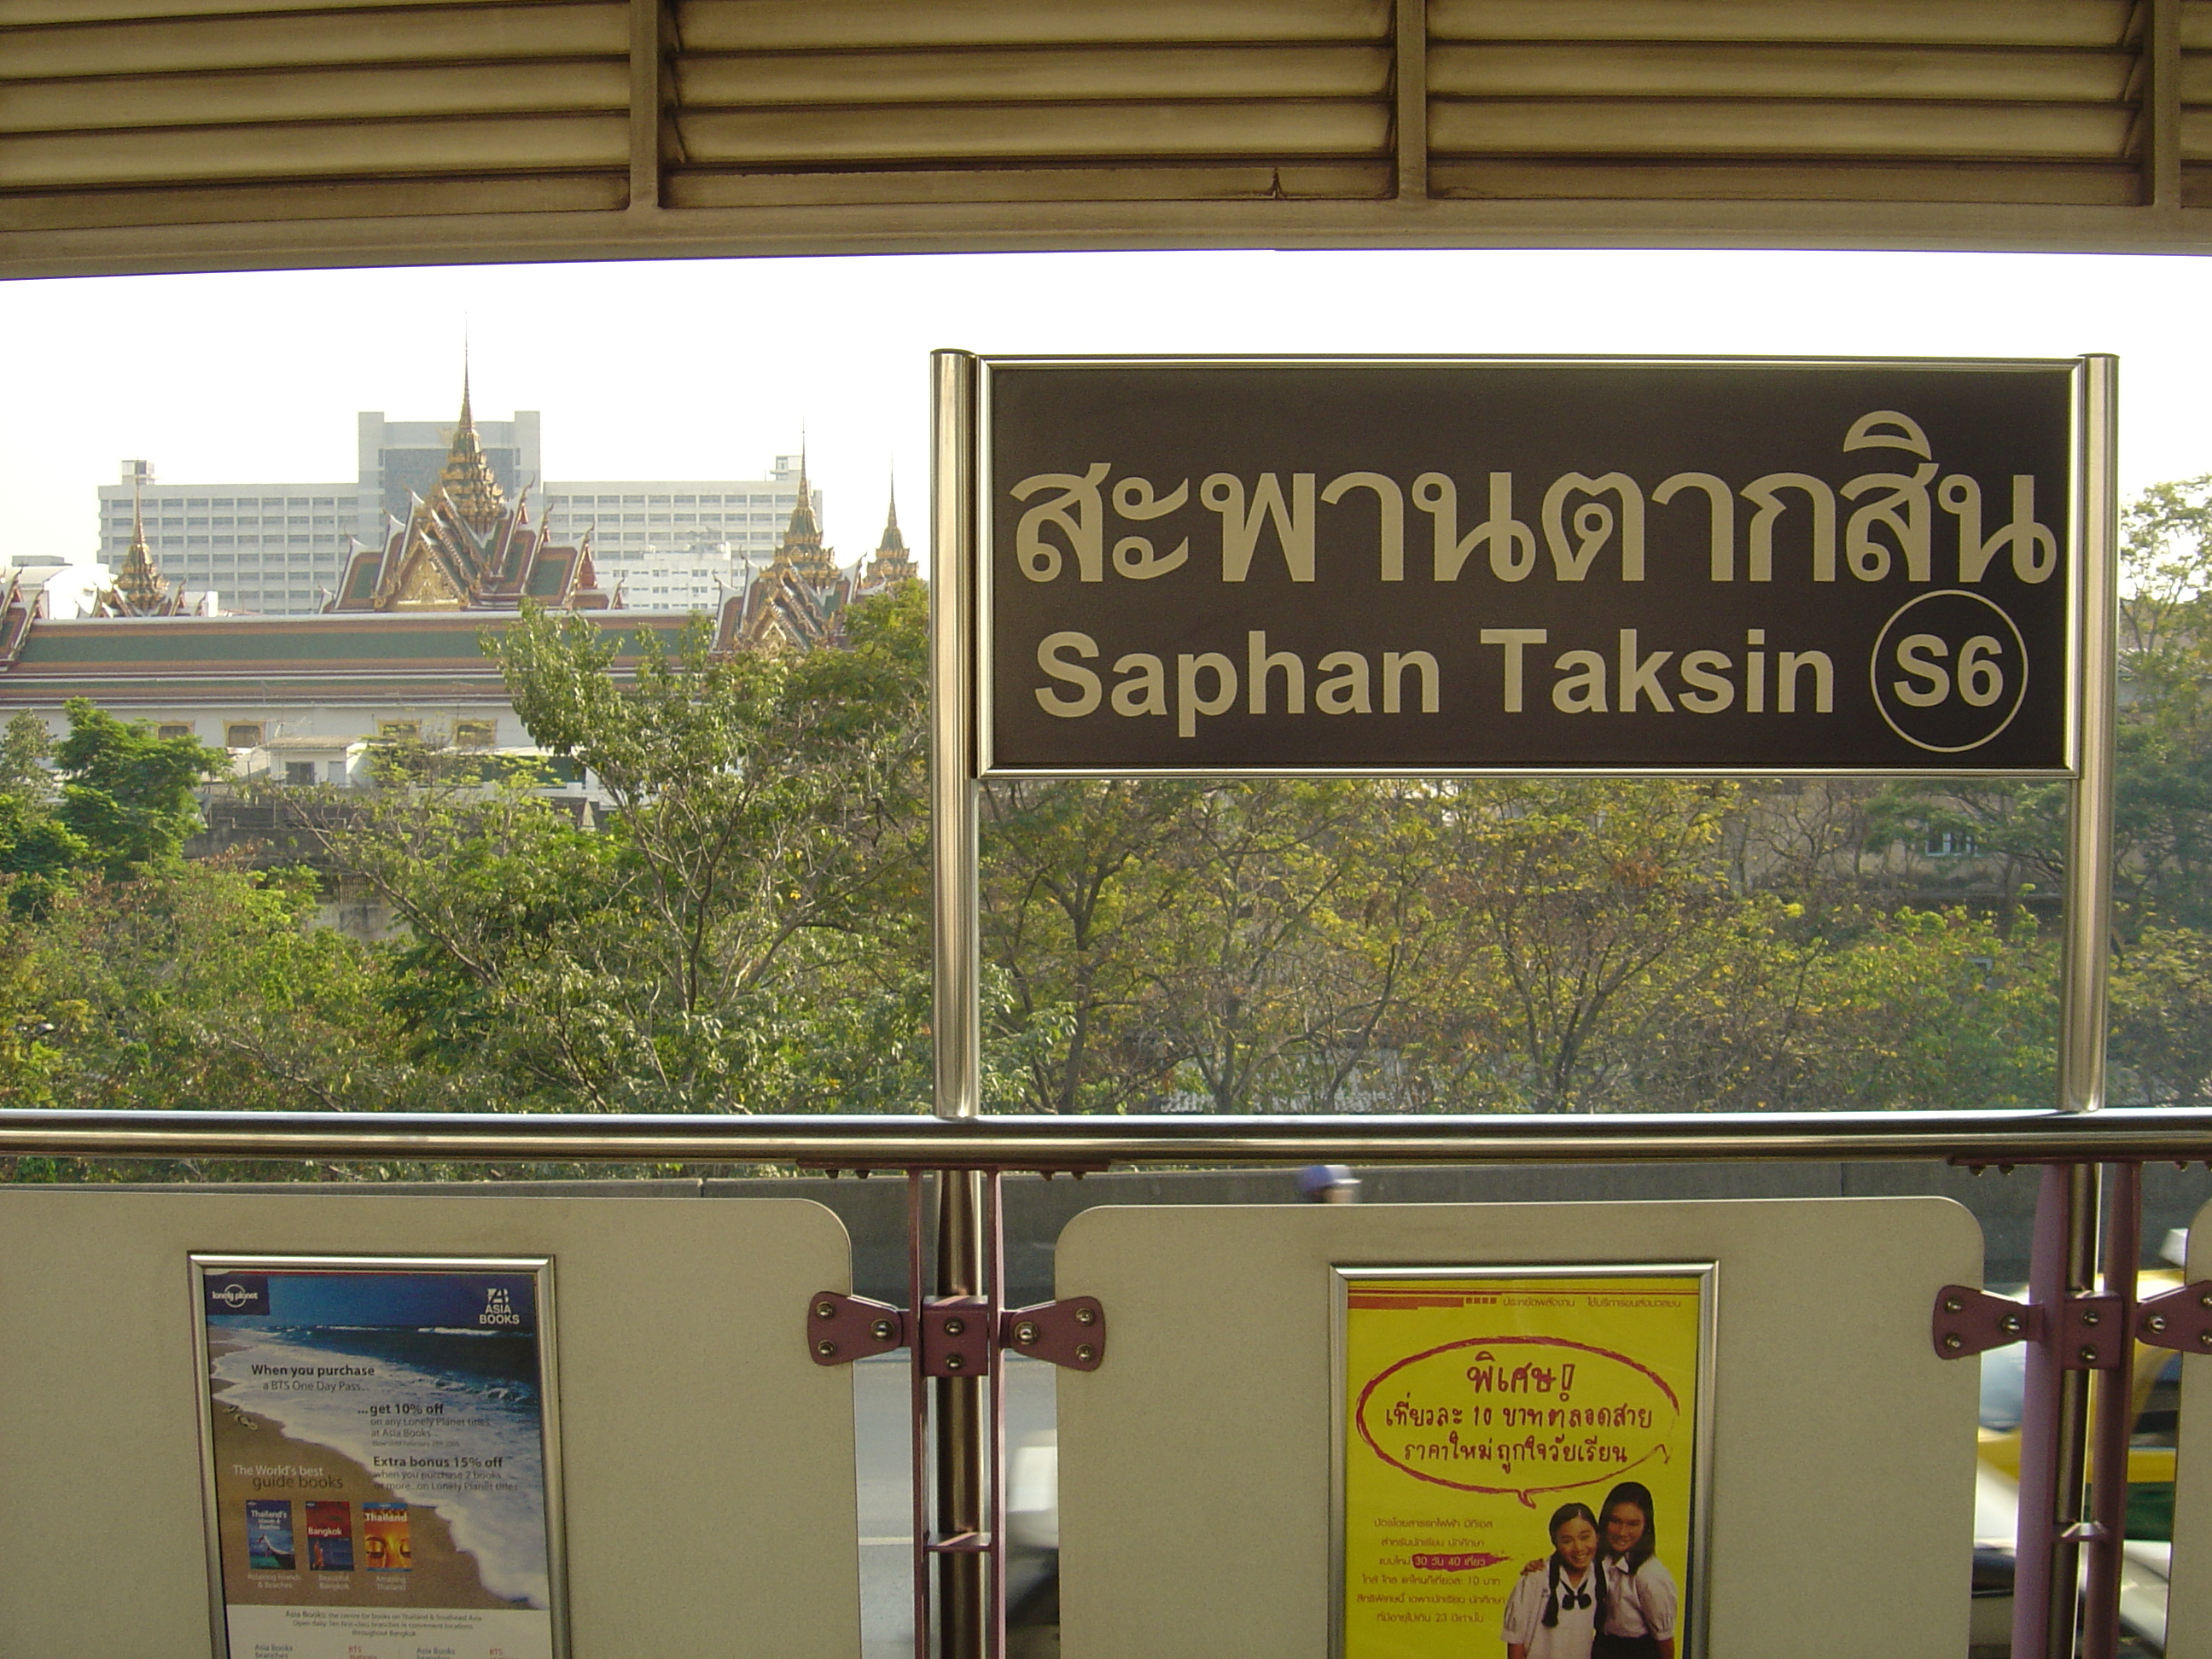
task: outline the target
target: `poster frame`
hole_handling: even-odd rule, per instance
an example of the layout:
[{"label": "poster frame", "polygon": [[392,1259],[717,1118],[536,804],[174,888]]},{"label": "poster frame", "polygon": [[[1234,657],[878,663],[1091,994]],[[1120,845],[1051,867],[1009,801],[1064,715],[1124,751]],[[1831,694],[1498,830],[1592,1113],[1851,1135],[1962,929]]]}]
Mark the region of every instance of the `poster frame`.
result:
[{"label": "poster frame", "polygon": [[199,1441],[212,1654],[215,1659],[233,1659],[223,1578],[208,1342],[204,1285],[210,1273],[241,1272],[410,1273],[492,1273],[532,1277],[537,1324],[540,1435],[552,1659],[570,1659],[554,1260],[550,1255],[514,1256],[465,1255],[393,1256],[304,1253],[275,1254],[194,1251],[188,1257],[187,1269],[192,1318],[194,1381]]},{"label": "poster frame", "polygon": [[[2083,768],[2081,700],[2085,678],[2105,668],[2087,633],[2093,504],[2112,488],[2111,458],[2092,441],[2087,403],[2090,357],[1914,357],[1899,356],[1506,355],[975,354],[944,352],[972,366],[972,401],[961,437],[965,474],[940,445],[936,482],[939,499],[967,493],[959,513],[968,533],[937,543],[944,562],[959,567],[948,612],[956,633],[969,776],[974,780],[1514,778],[1517,777],[1883,779],[1972,777],[2079,781]],[[1000,369],[1230,368],[1481,368],[1485,367],[1767,371],[2067,372],[2069,377],[2068,507],[2063,517],[2066,560],[2062,764],[2056,768],[1973,769],[1933,752],[1928,764],[1875,768],[1839,765],[1619,765],[1345,766],[1218,765],[1158,768],[1123,765],[1000,768],[994,750],[994,574],[996,561],[993,439],[995,418],[993,379]]]},{"label": "poster frame", "polygon": [[1348,1336],[1349,1291],[1362,1280],[1409,1279],[1475,1281],[1620,1277],[1625,1279],[1692,1278],[1699,1281],[1696,1402],[1691,1417],[1693,1447],[1684,1576],[1686,1581],[1677,1659],[1706,1659],[1710,1617],[1714,1392],[1717,1373],[1720,1262],[1708,1259],[1682,1261],[1548,1261],[1536,1264],[1421,1265],[1333,1264],[1330,1272],[1330,1466],[1329,1491],[1330,1659],[1347,1659],[1345,1600]]}]

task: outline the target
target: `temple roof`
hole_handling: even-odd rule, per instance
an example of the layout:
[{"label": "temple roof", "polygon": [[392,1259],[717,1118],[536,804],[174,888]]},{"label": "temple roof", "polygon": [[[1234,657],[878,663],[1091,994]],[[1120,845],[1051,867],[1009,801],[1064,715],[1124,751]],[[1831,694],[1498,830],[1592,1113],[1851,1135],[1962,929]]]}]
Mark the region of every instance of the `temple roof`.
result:
[{"label": "temple roof", "polygon": [[598,587],[587,538],[581,547],[557,547],[530,519],[526,490],[510,506],[492,472],[474,427],[471,391],[465,372],[460,414],[441,475],[426,496],[416,500],[404,526],[394,520],[382,545],[355,552],[329,609],[334,611],[415,611],[513,610],[526,599],[560,609],[605,609],[611,601]]},{"label": "temple roof", "polygon": [[[235,700],[243,704],[288,701],[371,703],[430,699],[501,701],[505,696],[500,665],[481,649],[482,635],[504,629],[517,615],[460,611],[404,615],[48,619],[33,616],[19,602],[0,617],[0,637],[13,637],[14,653],[0,649],[0,708],[54,705],[81,694],[111,706]],[[617,672],[635,667],[641,632],[657,635],[665,649],[675,650],[690,618],[678,613],[600,611],[589,618],[617,648]],[[4,634],[21,611],[21,624],[12,636]]]},{"label": "temple roof", "polygon": [[805,455],[802,451],[797,501],[770,568],[771,575],[780,568],[787,568],[803,581],[816,587],[825,587],[839,578],[834,551],[823,546],[821,532],[813,508]]},{"label": "temple roof", "polygon": [[890,495],[885,527],[867,568],[866,583],[872,587],[913,579],[917,572],[897,524],[894,483]]}]

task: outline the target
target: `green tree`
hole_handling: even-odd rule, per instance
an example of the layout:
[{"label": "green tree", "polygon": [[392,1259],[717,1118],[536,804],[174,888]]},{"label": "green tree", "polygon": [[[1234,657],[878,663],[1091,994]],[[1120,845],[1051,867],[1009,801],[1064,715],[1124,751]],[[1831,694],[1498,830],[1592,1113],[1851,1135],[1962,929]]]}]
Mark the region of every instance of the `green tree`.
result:
[{"label": "green tree", "polygon": [[46,764],[52,753],[52,742],[43,723],[30,714],[14,716],[0,733],[0,877],[7,878],[8,907],[18,915],[33,914],[50,901],[55,890],[76,871],[92,862],[93,850],[87,840],[58,819],[54,810],[59,798],[54,777]]},{"label": "green tree", "polygon": [[228,757],[187,737],[159,738],[147,722],[121,720],[83,698],[71,698],[64,705],[71,729],[52,751],[64,781],[55,816],[61,826],[80,838],[90,860],[112,881],[174,861],[187,838],[201,825],[194,793],[198,785],[228,769]]},{"label": "green tree", "polygon": [[398,1109],[448,1103],[435,1089],[426,1091],[381,1028],[371,948],[318,923],[314,880],[301,870],[255,872],[218,862],[198,862],[114,884],[96,877],[61,893],[36,924],[16,924],[16,970],[38,986],[46,1022],[45,1083],[54,1097],[80,1106],[155,1109]]},{"label": "green tree", "polygon": [[1185,883],[1168,853],[1196,787],[1173,781],[1011,781],[986,786],[982,799],[982,931],[986,957],[1001,975],[1001,998],[991,1046],[1007,1072],[1009,1104],[1047,1113],[1128,1109],[1163,1091],[1171,1060],[1134,1020],[1158,962],[1158,925],[1164,911],[1181,900]]},{"label": "green tree", "polygon": [[1474,1097],[1524,1109],[1580,1112],[1633,1103],[1627,1084],[1636,1049],[1662,1029],[1708,970],[1713,945],[1729,934],[1739,904],[1727,881],[1723,824],[1737,798],[1735,787],[1666,781],[1534,780],[1455,786],[1443,801],[1431,903],[1457,933],[1420,994],[1429,1016],[1419,1059],[1443,1100],[1457,1103]]},{"label": "green tree", "polygon": [[2195,928],[2148,927],[2116,963],[2112,984],[2114,1060],[2133,1075],[2130,1079],[2145,1103],[2203,1103],[2212,1091],[2212,937]]},{"label": "green tree", "polygon": [[1340,954],[1342,907],[1353,907],[1373,873],[1376,796],[1357,785],[1270,781],[1206,787],[1193,797],[1170,852],[1180,881],[1176,902],[1163,911],[1158,966],[1153,968],[1141,1015],[1175,1064],[1176,1079],[1223,1114],[1311,1104],[1312,1065],[1358,1017],[1350,1006],[1362,1000],[1352,962]]},{"label": "green tree", "polygon": [[392,966],[387,999],[423,1063],[495,1070],[516,1104],[613,1110],[889,1109],[915,1104],[927,1072],[926,835],[920,702],[927,605],[919,590],[862,602],[848,615],[849,651],[714,653],[703,622],[672,652],[646,637],[634,675],[617,676],[614,648],[590,623],[527,612],[495,642],[514,704],[542,747],[594,778],[612,804],[598,829],[583,829],[547,802],[529,778],[485,779],[461,757],[419,756],[383,771],[373,807],[322,832],[337,861],[363,874],[404,919],[411,937]]}]

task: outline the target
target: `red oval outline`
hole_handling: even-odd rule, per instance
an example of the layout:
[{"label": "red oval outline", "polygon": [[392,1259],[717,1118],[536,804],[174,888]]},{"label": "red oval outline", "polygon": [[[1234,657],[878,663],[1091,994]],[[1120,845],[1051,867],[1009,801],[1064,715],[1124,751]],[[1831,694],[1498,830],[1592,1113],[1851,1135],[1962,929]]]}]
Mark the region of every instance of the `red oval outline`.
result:
[{"label": "red oval outline", "polygon": [[1528,1507],[1534,1508],[1532,1493],[1564,1492],[1616,1477],[1648,1462],[1659,1447],[1605,1476],[1556,1486],[1486,1487],[1450,1480],[1412,1468],[1385,1452],[1370,1431],[1364,1417],[1368,1401],[1377,1388],[1397,1370],[1451,1350],[1470,1346],[1522,1345],[1570,1348],[1613,1359],[1646,1376],[1666,1396],[1680,1421],[1681,1400],[1656,1371],[1624,1354],[1564,1338],[1509,1335],[1465,1339],[1442,1345],[1400,1359],[1364,1385],[1355,1405],[1354,1419],[1360,1436],[1381,1460],[1413,1478],[1455,1490],[1489,1495],[1515,1494]]}]

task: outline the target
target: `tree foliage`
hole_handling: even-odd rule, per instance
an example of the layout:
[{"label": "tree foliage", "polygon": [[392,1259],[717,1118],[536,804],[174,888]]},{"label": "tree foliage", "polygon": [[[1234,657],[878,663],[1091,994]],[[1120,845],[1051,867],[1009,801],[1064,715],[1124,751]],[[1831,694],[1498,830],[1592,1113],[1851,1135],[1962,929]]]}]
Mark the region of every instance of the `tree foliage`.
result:
[{"label": "tree foliage", "polygon": [[319,830],[334,862],[363,875],[404,922],[408,936],[386,967],[385,1003],[418,1063],[486,1071],[519,1106],[597,1110],[799,1109],[830,1103],[862,1110],[910,1102],[927,1058],[915,1028],[926,999],[922,927],[924,798],[918,707],[926,615],[919,594],[864,604],[852,618],[848,653],[714,654],[703,623],[672,652],[645,635],[635,674],[617,679],[611,644],[580,619],[527,613],[495,642],[514,704],[544,750],[595,777],[610,801],[604,823],[587,829],[550,801],[530,775],[489,778],[471,756],[414,752],[387,757],[368,810]]},{"label": "tree foliage", "polygon": [[64,705],[71,729],[52,751],[63,782],[53,818],[80,839],[89,857],[111,881],[155,870],[173,863],[185,840],[201,824],[194,792],[199,783],[228,769],[228,757],[187,737],[159,738],[144,721],[124,721],[82,698],[72,698]]},{"label": "tree foliage", "polygon": [[[374,789],[274,792],[318,845],[319,875],[180,858],[198,787],[223,757],[77,703],[60,743],[20,718],[0,738],[0,1101],[32,1105],[748,1111],[924,1109],[930,1071],[925,591],[917,584],[853,608],[846,650],[715,653],[704,627],[623,667],[599,628],[532,613],[489,641],[544,765],[404,744],[380,753]],[[983,789],[984,1085],[991,1107],[1042,1112],[1698,1111],[2034,1105],[2051,1097],[2057,988],[2052,899],[2064,878],[2063,789],[2038,781],[1729,783],[1574,778],[1490,781],[1017,781]],[[2203,1101],[2212,1091],[2212,478],[2151,490],[2128,514],[2113,1045],[2121,1098]],[[371,944],[319,925],[336,880],[365,884],[395,921],[391,938]],[[1976,879],[1947,882],[1917,851],[1942,841]],[[595,786],[590,810],[553,775]]]}]

